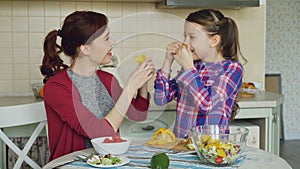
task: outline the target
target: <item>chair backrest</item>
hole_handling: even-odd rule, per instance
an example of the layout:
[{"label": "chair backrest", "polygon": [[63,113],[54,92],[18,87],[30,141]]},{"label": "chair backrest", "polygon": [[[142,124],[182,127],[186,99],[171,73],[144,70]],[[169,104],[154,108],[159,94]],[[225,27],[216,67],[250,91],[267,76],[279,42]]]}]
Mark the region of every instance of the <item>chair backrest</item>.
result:
[{"label": "chair backrest", "polygon": [[1,129],[0,132],[0,139],[13,151],[18,155],[18,159],[15,165],[14,164],[14,169],[20,168],[23,162],[24,161],[33,168],[42,168],[31,159],[27,155],[28,152],[36,139],[47,125],[46,110],[45,112],[44,103],[41,101],[35,102],[23,104],[13,105],[0,105],[0,116],[1,114],[0,123],[0,128],[3,128],[21,126],[31,124],[38,124],[33,133],[28,137],[30,137],[23,150],[20,150],[9,138]]}]

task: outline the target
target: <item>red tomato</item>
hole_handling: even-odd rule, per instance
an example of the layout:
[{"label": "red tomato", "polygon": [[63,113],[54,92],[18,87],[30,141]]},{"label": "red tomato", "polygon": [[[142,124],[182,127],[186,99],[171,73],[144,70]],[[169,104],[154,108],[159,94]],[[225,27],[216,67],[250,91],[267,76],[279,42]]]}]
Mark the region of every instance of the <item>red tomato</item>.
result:
[{"label": "red tomato", "polygon": [[122,139],[119,134],[120,133],[116,133],[116,134],[112,136],[112,138],[113,142],[117,143],[120,142],[124,142],[127,140]]},{"label": "red tomato", "polygon": [[113,141],[108,138],[105,138],[103,141],[103,143],[111,143]]},{"label": "red tomato", "polygon": [[216,160],[215,158],[215,163],[218,164],[222,164],[223,162],[223,158],[221,156],[217,156]]},{"label": "red tomato", "polygon": [[108,138],[105,138],[103,141],[103,143],[116,143],[121,142],[125,142],[128,140],[121,139],[120,135],[117,133],[116,134],[112,136],[112,139]]},{"label": "red tomato", "polygon": [[116,134],[112,136],[112,140],[115,142],[121,141],[120,140],[121,138],[119,134]]}]

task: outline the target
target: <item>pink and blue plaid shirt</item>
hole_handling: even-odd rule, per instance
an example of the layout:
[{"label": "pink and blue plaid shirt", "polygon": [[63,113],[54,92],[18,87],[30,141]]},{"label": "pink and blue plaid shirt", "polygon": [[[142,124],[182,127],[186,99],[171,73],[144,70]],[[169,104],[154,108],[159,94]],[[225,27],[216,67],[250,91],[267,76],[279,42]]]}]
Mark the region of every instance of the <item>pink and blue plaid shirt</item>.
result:
[{"label": "pink and blue plaid shirt", "polygon": [[238,62],[227,60],[215,63],[204,63],[200,60],[194,62],[194,68],[186,71],[182,69],[181,70],[174,79],[165,78],[162,72],[159,68],[154,84],[155,91],[154,96],[154,100],[157,105],[164,105],[175,99],[177,100],[177,112],[174,130],[175,135],[180,138],[187,137],[190,131],[191,127],[198,125],[211,124],[229,124],[232,110],[234,106],[234,101],[237,96],[242,83],[243,70],[242,65]]}]

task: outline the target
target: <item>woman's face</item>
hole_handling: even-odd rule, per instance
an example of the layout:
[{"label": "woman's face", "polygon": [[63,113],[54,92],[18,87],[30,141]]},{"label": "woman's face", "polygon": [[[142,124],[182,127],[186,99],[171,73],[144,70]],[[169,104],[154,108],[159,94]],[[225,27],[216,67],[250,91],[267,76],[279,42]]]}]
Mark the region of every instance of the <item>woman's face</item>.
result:
[{"label": "woman's face", "polygon": [[205,62],[205,60],[208,60],[211,54],[212,50],[214,50],[214,48],[212,48],[209,41],[209,37],[206,32],[201,25],[200,25],[196,23],[186,21],[184,27],[184,37],[185,35],[184,43],[190,45],[190,50],[192,51],[193,55],[193,60],[198,60],[200,59]]},{"label": "woman's face", "polygon": [[106,27],[105,31],[99,36],[93,40],[90,44],[88,44],[90,52],[89,57],[90,61],[99,65],[101,65],[106,64],[111,62],[112,52],[112,48],[115,43],[115,41],[111,38],[109,29],[110,28]]}]

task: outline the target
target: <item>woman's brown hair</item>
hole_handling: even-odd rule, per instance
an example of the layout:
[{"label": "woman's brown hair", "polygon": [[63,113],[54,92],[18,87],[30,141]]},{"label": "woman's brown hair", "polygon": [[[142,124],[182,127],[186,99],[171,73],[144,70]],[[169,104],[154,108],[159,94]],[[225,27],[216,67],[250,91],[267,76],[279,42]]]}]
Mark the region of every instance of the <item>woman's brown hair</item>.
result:
[{"label": "woman's brown hair", "polygon": [[[108,21],[107,17],[103,14],[90,11],[76,11],[66,17],[63,24],[62,28],[58,30],[54,30],[48,33],[49,34],[45,37],[43,51],[44,49],[44,55],[42,63],[40,70],[44,78],[44,83],[58,72],[69,67],[67,66],[61,58],[60,55],[63,52],[73,60],[78,56],[78,50],[81,45],[88,44],[97,37],[102,34],[107,26]],[[56,44],[57,36],[61,37],[61,45]]]}]

